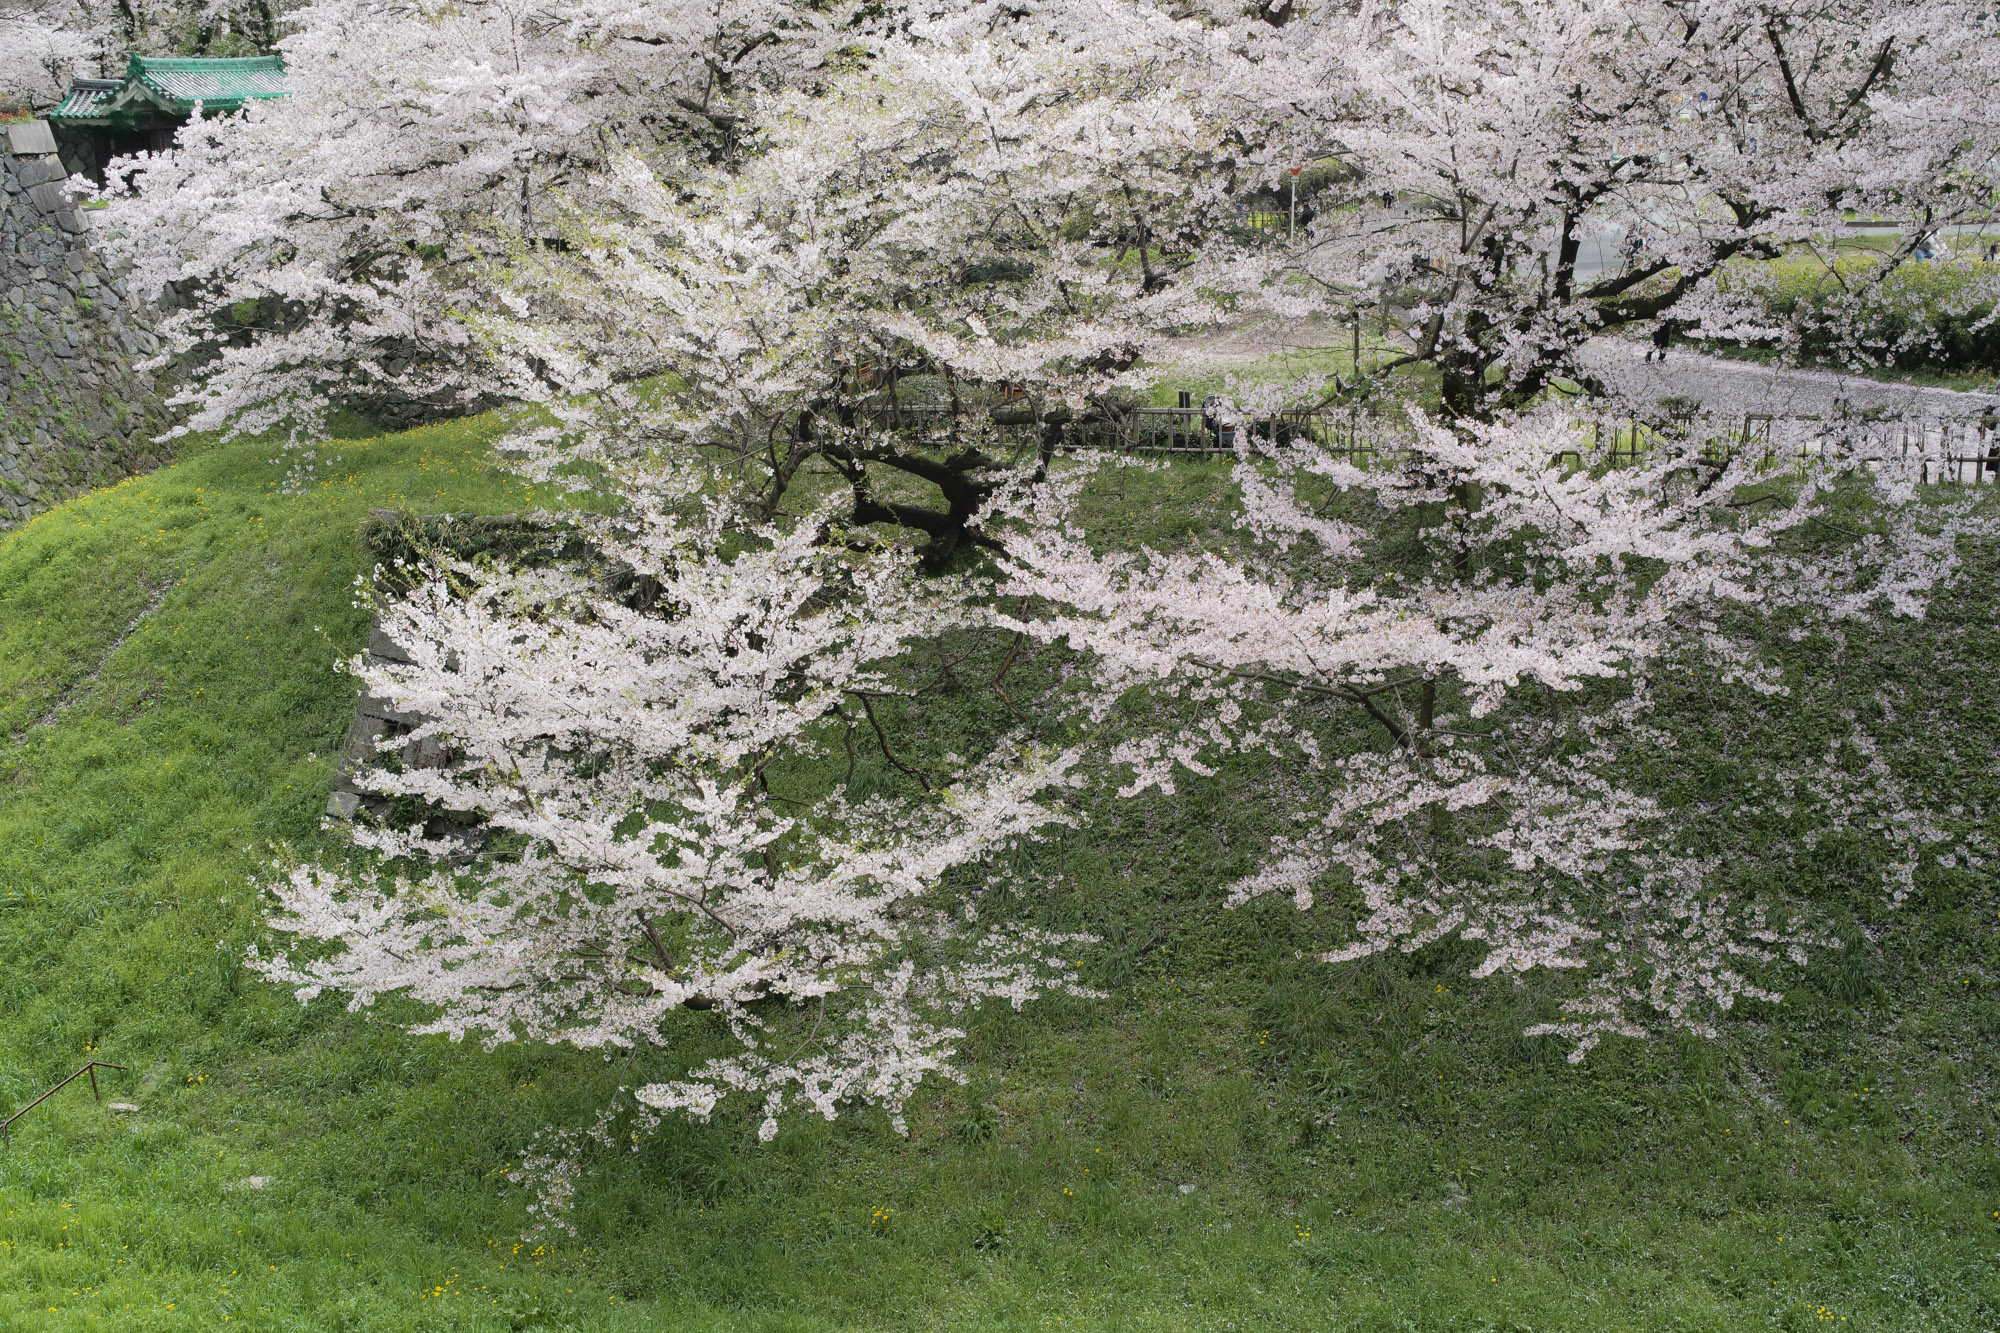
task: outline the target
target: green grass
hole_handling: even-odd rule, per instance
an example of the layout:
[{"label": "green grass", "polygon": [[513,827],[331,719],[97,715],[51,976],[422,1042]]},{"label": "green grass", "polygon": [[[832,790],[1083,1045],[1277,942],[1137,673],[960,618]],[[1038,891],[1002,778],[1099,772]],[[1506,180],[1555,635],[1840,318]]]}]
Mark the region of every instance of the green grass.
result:
[{"label": "green grass", "polygon": [[[981,1017],[965,1043],[969,1084],[929,1089],[900,1140],[875,1117],[792,1124],[769,1146],[736,1110],[703,1127],[673,1121],[639,1153],[606,1158],[584,1187],[574,1242],[517,1249],[525,1202],[502,1178],[537,1124],[583,1122],[615,1084],[672,1068],[665,1053],[615,1065],[583,1052],[468,1047],[409,1037],[325,998],[306,1008],[243,970],[241,948],[259,935],[253,876],[269,841],[312,847],[352,694],[330,663],[361,646],[356,525],[371,506],[499,512],[535,503],[484,452],[498,424],[484,420],[331,447],[330,481],[284,496],[266,446],[220,447],[55,510],[0,541],[0,835],[0,1108],[12,1109],[92,1055],[135,1067],[106,1077],[106,1097],[143,1107],[114,1117],[76,1084],[23,1120],[0,1160],[0,1330],[160,1329],[1243,1330],[1970,1330],[2000,1323],[2000,1189],[1990,1071],[2000,1012],[1991,878],[1927,871],[1911,904],[1864,920],[1882,936],[1844,970],[1787,977],[1788,1000],[1733,1023],[1725,1041],[1612,1042],[1578,1067],[1518,1031],[1554,1006],[1554,983],[1473,982],[1460,947],[1331,968],[1308,960],[1335,923],[1273,902],[1225,912],[1222,887],[1253,864],[1271,830],[1258,794],[1281,774],[1244,762],[1166,798],[1098,803],[1092,824],[1045,851],[1066,877],[1039,908],[1049,924],[1098,932],[1085,971],[1110,997]],[[1992,662],[1999,560],[1987,549],[1972,591],[1842,667],[1844,697],[1790,703],[1765,742],[1813,748],[1836,713],[1886,680],[1926,681],[1944,647]],[[1096,522],[1114,540],[1219,541],[1209,503],[1229,485],[1220,464],[1195,461],[1106,483]],[[1732,742],[1698,681],[1675,704],[1687,725],[1669,791],[1692,800]],[[991,721],[977,688],[931,706],[934,738]],[[1867,879],[1869,847],[1834,839],[1803,875]],[[1953,778],[1975,808],[2000,795],[1989,767]],[[1052,660],[1021,664],[1020,699]]]},{"label": "green grass", "polygon": [[[1179,391],[1188,391],[1197,407],[1208,394],[1236,392],[1273,385],[1289,387],[1302,382],[1314,387],[1300,397],[1309,403],[1332,389],[1332,376],[1352,381],[1356,365],[1348,327],[1330,324],[1323,329],[1324,345],[1264,355],[1246,356],[1223,354],[1222,364],[1202,372],[1171,374],[1150,391],[1147,406],[1174,407]],[[1392,376],[1397,391],[1424,399],[1436,398],[1436,373],[1433,367],[1414,365],[1398,369]],[[1360,349],[1360,365],[1365,371],[1386,361],[1399,351],[1365,326]]]}]

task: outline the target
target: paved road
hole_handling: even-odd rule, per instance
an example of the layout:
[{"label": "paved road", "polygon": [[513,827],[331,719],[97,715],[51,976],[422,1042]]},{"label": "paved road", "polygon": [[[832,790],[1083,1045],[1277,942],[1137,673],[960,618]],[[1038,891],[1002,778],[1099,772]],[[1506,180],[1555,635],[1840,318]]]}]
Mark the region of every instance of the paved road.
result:
[{"label": "paved road", "polygon": [[1976,393],[1872,380],[1825,371],[1772,368],[1672,349],[1665,364],[1643,362],[1647,344],[1602,337],[1585,348],[1583,360],[1620,395],[1643,406],[1671,396],[1697,398],[1707,410],[1723,416],[1762,412],[1780,416],[1831,416],[1843,402],[1854,410],[1882,409],[1898,414],[1927,417],[1966,418],[2000,410],[2000,392]]},{"label": "paved road", "polygon": [[[1643,362],[1648,343],[1606,337],[1584,348],[1583,361],[1621,396],[1644,409],[1667,397],[1692,397],[1716,415],[1733,417],[1752,412],[1779,416],[1830,416],[1843,401],[1854,410],[1885,409],[1896,414],[1937,418],[1975,418],[2000,407],[2000,391],[1976,393],[1880,381],[1819,370],[1779,369],[1673,349],[1666,364]],[[1240,371],[1255,368],[1276,373],[1290,356],[1323,348],[1345,353],[1350,335],[1346,327],[1318,319],[1258,321],[1217,331],[1180,344],[1192,370],[1203,367]],[[1302,361],[1298,368],[1302,373],[1313,366]]]}]

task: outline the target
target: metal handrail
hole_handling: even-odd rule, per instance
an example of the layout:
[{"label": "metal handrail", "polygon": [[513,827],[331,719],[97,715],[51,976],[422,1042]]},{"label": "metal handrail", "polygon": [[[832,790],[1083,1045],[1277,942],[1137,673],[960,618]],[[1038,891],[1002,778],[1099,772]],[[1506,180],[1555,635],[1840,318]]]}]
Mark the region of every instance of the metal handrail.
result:
[{"label": "metal handrail", "polygon": [[12,1116],[0,1121],[0,1144],[9,1143],[12,1124],[38,1105],[78,1078],[88,1074],[94,1098],[101,1102],[95,1070],[100,1067],[129,1071],[130,1066],[93,1060],[53,1086]]}]

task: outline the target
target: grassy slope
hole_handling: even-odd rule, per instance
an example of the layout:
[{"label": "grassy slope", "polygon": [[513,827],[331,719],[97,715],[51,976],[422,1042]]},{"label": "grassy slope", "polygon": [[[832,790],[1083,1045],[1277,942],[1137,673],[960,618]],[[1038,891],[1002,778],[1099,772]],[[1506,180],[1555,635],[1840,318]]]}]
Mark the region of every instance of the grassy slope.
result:
[{"label": "grassy slope", "polygon": [[[1101,933],[1086,969],[1112,996],[981,1019],[967,1043],[971,1083],[921,1098],[906,1141],[870,1121],[799,1125],[760,1147],[747,1120],[670,1126],[638,1156],[612,1159],[586,1188],[574,1244],[517,1250],[523,1203],[501,1177],[537,1122],[581,1122],[625,1069],[576,1052],[471,1049],[406,1037],[324,1000],[307,1009],[247,976],[236,960],[257,929],[250,878],[269,839],[313,840],[351,698],[328,662],[360,644],[354,525],[369,505],[506,510],[526,497],[483,463],[484,422],[341,446],[334,481],[285,497],[262,448],[219,449],[72,504],[0,542],[0,786],[0,1107],[10,1108],[93,1053],[136,1066],[106,1091],[145,1109],[114,1118],[75,1086],[24,1120],[0,1163],[0,1330],[247,1328],[1074,1329],[1972,1329],[2000,1324],[2000,1185],[1987,1080],[2000,1002],[1988,960],[1994,886],[1969,874],[1932,875],[1856,970],[1789,978],[1789,999],[1732,1030],[1728,1043],[1612,1043],[1579,1068],[1516,1034],[1555,1003],[1545,990],[1472,982],[1450,949],[1332,969],[1301,960],[1333,927],[1275,902],[1224,913],[1220,886],[1249,865],[1269,833],[1255,795],[1274,775],[1246,765],[1164,799],[1109,805],[1053,854],[1068,877],[1044,907],[1048,920]],[[1105,500],[1103,523],[1171,541],[1226,477],[1214,464],[1186,463]],[[1894,679],[1946,640],[1994,659],[1993,570],[1984,590],[1850,671]],[[1963,775],[1968,801],[1995,803],[1991,768]],[[1827,724],[1806,702],[1795,730],[1808,746]],[[108,655],[135,615],[171,580],[160,606]]]}]

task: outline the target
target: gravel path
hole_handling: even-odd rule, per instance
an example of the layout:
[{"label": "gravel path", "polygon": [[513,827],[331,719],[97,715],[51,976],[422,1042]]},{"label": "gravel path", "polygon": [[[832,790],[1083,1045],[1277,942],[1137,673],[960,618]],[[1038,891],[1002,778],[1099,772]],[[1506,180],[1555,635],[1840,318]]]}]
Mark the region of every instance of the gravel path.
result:
[{"label": "gravel path", "polygon": [[1647,345],[1609,338],[1596,340],[1585,348],[1583,361],[1623,397],[1643,404],[1674,396],[1698,399],[1707,410],[1725,416],[1764,412],[1776,416],[1832,416],[1842,402],[1854,410],[1882,409],[1895,414],[1933,418],[1971,418],[2000,409],[2000,392],[1981,393],[1880,381],[1825,371],[1774,368],[1672,349],[1664,363],[1645,363]]}]

